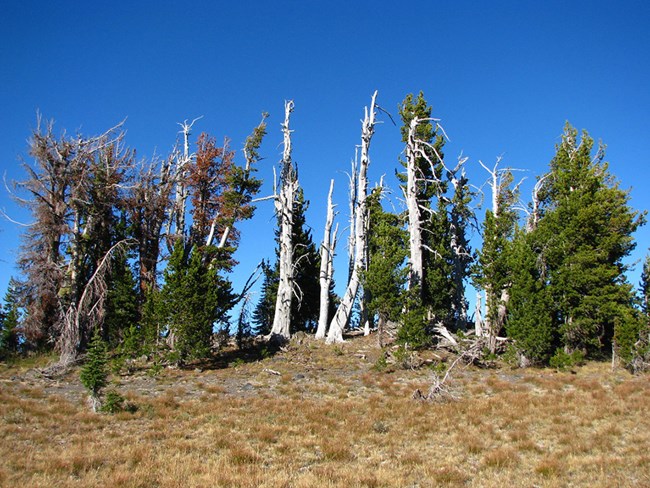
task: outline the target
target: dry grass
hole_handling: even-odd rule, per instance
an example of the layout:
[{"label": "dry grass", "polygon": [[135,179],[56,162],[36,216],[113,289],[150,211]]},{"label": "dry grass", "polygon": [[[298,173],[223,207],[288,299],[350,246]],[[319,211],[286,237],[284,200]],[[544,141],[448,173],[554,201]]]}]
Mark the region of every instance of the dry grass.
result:
[{"label": "dry grass", "polygon": [[589,363],[574,374],[543,370],[459,370],[454,379],[460,400],[440,403],[415,402],[410,395],[417,387],[425,391],[432,374],[429,370],[377,372],[372,367],[380,353],[367,339],[355,339],[334,350],[310,339],[291,346],[287,352],[262,360],[214,370],[166,370],[154,379],[143,373],[120,377],[119,391],[140,407],[137,412],[98,416],[88,411],[76,373],[58,383],[39,378],[21,364],[0,368],[0,486],[61,487],[175,487],[232,486],[301,487],[462,486],[466,487],[529,486],[650,486],[650,419],[647,414],[650,397],[648,377],[633,377],[622,371],[612,373],[607,364]]}]

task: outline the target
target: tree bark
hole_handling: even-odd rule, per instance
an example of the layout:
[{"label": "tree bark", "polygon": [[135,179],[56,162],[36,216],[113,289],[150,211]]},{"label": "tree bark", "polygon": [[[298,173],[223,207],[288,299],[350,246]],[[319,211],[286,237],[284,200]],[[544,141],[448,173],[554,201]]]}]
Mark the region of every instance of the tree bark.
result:
[{"label": "tree bark", "polygon": [[371,99],[370,110],[366,106],[364,119],[362,123],[361,150],[357,189],[357,200],[355,222],[355,258],[351,276],[344,296],[331,323],[327,339],[327,343],[343,342],[343,331],[348,324],[353,305],[358,291],[360,278],[359,272],[365,265],[367,242],[367,207],[366,203],[367,193],[367,172],[370,161],[369,156],[369,149],[374,131],[376,111],[376,103],[377,91],[375,91]]},{"label": "tree bark", "polygon": [[418,154],[416,150],[417,142],[415,134],[416,129],[421,120],[415,117],[410,122],[407,146],[406,148],[407,168],[407,176],[406,203],[408,211],[409,250],[410,254],[409,261],[410,265],[409,270],[409,290],[419,286],[422,294],[423,264],[422,230],[420,210],[417,199],[417,184],[416,167]]},{"label": "tree bark", "polygon": [[187,178],[188,168],[191,162],[192,156],[189,151],[189,137],[194,123],[202,117],[198,117],[189,124],[186,119],[183,123],[179,123],[182,129],[183,139],[183,151],[182,155],[177,155],[176,160],[175,185],[175,202],[174,206],[176,233],[177,236],[184,236],[185,232],[186,210],[188,191],[185,182]]},{"label": "tree bark", "polygon": [[332,202],[332,195],[334,187],[334,181],[332,178],[328,195],[327,214],[323,242],[321,248],[320,285],[320,301],[319,320],[316,335],[316,339],[324,339],[325,337],[329,316],[329,308],[330,286],[332,281],[333,269],[333,259],[337,236],[338,224],[332,236],[332,228],[334,217],[334,206]]},{"label": "tree bark", "polygon": [[275,200],[275,205],[280,221],[280,237],[279,282],[273,324],[269,339],[277,338],[283,341],[290,339],[291,304],[293,295],[293,244],[292,239],[293,205],[294,199],[298,186],[297,175],[291,159],[291,131],[289,127],[290,115],[294,107],[294,101],[285,101],[285,118],[282,128],[284,136],[284,147],[281,174],[281,192]]}]

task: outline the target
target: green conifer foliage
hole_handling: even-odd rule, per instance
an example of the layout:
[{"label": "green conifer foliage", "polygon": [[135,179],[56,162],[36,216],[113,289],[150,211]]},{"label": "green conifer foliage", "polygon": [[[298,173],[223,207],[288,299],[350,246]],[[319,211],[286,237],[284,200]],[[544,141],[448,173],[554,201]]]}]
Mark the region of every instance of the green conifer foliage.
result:
[{"label": "green conifer foliage", "polygon": [[186,360],[209,357],[211,350],[213,329],[219,323],[225,323],[228,319],[227,314],[233,305],[233,295],[230,282],[219,276],[218,272],[230,258],[229,253],[225,256],[221,256],[222,250],[212,247],[200,249],[196,246],[191,249],[189,256],[185,256],[185,246],[180,238],[175,246],[164,274],[165,283],[161,291],[162,307],[162,316],[173,338],[173,346],[181,364]]},{"label": "green conifer foliage", "polygon": [[650,316],[648,308],[648,295],[650,288],[650,256],[647,256],[644,263],[641,278],[640,288],[641,294],[641,313],[634,317],[630,317],[625,321],[619,321],[615,330],[614,340],[616,353],[625,367],[634,373],[650,369]]},{"label": "green conifer foliage", "polygon": [[641,295],[641,305],[643,313],[648,317],[650,314],[649,304],[650,300],[650,254],[645,259],[642,271],[640,287]]},{"label": "green conifer foliage", "polygon": [[106,304],[106,314],[104,320],[104,327],[105,335],[111,347],[116,347],[123,342],[130,329],[137,326],[138,320],[137,284],[125,253],[116,253],[113,262],[108,284],[109,289]]},{"label": "green conifer foliage", "polygon": [[[417,184],[417,204],[424,209],[421,213],[423,218],[422,229],[423,243],[426,247],[423,254],[423,267],[422,288],[419,292],[421,300],[413,295],[413,306],[418,308],[422,305],[438,320],[447,320],[452,314],[452,291],[454,286],[452,282],[451,269],[450,225],[447,205],[450,201],[444,196],[449,188],[444,174],[443,157],[444,136],[436,131],[433,120],[420,123],[416,130],[416,138],[431,145],[425,147],[426,157],[419,157],[416,163],[417,171],[420,178]],[[399,107],[399,112],[403,123],[401,128],[402,142],[407,143],[409,126],[413,118],[427,119],[432,117],[432,109],[421,92],[416,96],[409,93]],[[399,179],[404,183],[405,175],[398,175]]]},{"label": "green conifer foliage", "polygon": [[540,261],[540,256],[533,241],[533,236],[518,230],[507,254],[508,262],[511,272],[510,300],[508,304],[508,319],[506,323],[506,330],[508,337],[514,339],[516,349],[529,361],[535,364],[546,364],[559,344],[558,331],[554,326],[549,312],[552,308],[552,299],[544,278],[545,269]]},{"label": "green conifer foliage", "polygon": [[80,378],[83,385],[90,392],[92,397],[98,398],[102,390],[107,384],[108,373],[107,366],[107,353],[106,344],[102,337],[100,329],[96,328],[88,348],[86,362],[80,372]]},{"label": "green conifer foliage", "polygon": [[277,266],[271,266],[268,261],[262,261],[262,270],[264,278],[261,288],[261,296],[253,312],[253,321],[256,325],[255,332],[258,335],[266,335],[270,333],[273,322],[279,277],[278,275]]},{"label": "green conifer foliage", "polygon": [[493,333],[498,334],[501,326],[498,313],[501,303],[502,291],[509,288],[511,279],[507,252],[516,227],[517,215],[512,207],[518,198],[517,192],[512,189],[513,177],[509,170],[504,170],[500,175],[497,201],[498,211],[496,217],[492,209],[487,209],[483,224],[483,245],[478,254],[478,262],[476,263],[474,280],[478,287],[486,291],[487,307],[488,312],[486,318],[494,329]]},{"label": "green conifer foliage", "polygon": [[560,331],[564,348],[569,353],[578,350],[591,355],[609,351],[616,327],[626,327],[634,318],[632,286],[626,282],[624,275],[627,267],[622,261],[635,247],[632,235],[644,221],[644,217],[629,206],[629,192],[620,189],[604,161],[604,147],[600,146],[595,156],[591,155],[594,142],[584,131],[579,142],[577,130],[567,124],[562,139],[550,164],[550,173],[540,197],[542,215],[537,230],[542,246],[554,308],[553,321]]},{"label": "green conifer foliage", "polygon": [[18,303],[18,293],[17,289],[18,283],[11,277],[7,291],[4,298],[4,304],[0,312],[0,359],[3,359],[12,354],[18,353],[19,344],[20,313]]},{"label": "green conifer foliage", "polygon": [[[367,267],[361,274],[363,288],[368,298],[367,308],[370,314],[377,317],[380,331],[387,320],[400,321],[405,301],[404,287],[406,283],[408,271],[404,265],[407,256],[408,240],[408,234],[403,230],[400,216],[386,211],[381,207],[381,188],[376,188],[367,199],[369,215],[368,248],[369,257]],[[424,322],[421,315],[417,325],[424,330]],[[412,334],[406,334],[405,341],[410,341]]]}]

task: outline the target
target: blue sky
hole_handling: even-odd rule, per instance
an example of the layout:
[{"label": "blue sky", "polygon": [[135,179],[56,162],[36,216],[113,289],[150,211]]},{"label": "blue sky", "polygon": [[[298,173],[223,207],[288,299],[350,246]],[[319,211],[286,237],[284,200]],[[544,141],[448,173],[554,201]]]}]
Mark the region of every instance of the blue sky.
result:
[{"label": "blue sky", "polygon": [[[265,180],[264,195],[271,192],[272,166],[279,161],[284,99],[295,99],[293,154],[299,165],[301,183],[311,204],[307,217],[318,242],[321,238],[329,180],[334,177],[342,227],[347,220],[345,173],[359,139],[360,119],[374,89],[379,90],[378,103],[398,120],[397,106],[407,93],[422,90],[450,137],[445,154],[453,161],[461,151],[470,158],[466,167],[472,183],[479,186],[487,177],[477,160],[490,164],[501,154],[505,165],[525,169],[524,197],[537,175],[545,171],[566,120],[608,145],[607,160],[624,188],[632,188],[632,205],[639,210],[649,208],[650,104],[650,2],[550,1],[412,1],[406,6],[390,1],[301,1],[198,2],[158,1],[126,2],[21,1],[4,4],[0,24],[0,167],[9,181],[23,177],[18,158],[26,156],[27,141],[38,111],[70,133],[97,134],[126,118],[127,145],[137,149],[139,159],[168,153],[176,141],[179,121],[204,116],[195,126],[195,137],[203,130],[219,138],[228,136],[237,150],[264,110],[271,114],[259,173]],[[254,220],[242,226],[242,245],[237,255],[241,263],[232,279],[238,286],[261,258],[273,256],[273,210],[270,202],[261,203]],[[396,188],[394,173],[402,147],[398,128],[384,115],[371,146],[370,181],[375,182],[385,173],[387,183]],[[20,229],[4,220],[0,225],[0,290],[4,290],[13,269]],[[0,191],[0,206],[15,219],[25,221],[30,218],[13,204],[6,191]],[[631,261],[644,257],[650,242],[648,226],[637,232],[638,247]],[[346,274],[342,258],[337,261],[339,283]],[[639,265],[630,278],[638,283]]]}]

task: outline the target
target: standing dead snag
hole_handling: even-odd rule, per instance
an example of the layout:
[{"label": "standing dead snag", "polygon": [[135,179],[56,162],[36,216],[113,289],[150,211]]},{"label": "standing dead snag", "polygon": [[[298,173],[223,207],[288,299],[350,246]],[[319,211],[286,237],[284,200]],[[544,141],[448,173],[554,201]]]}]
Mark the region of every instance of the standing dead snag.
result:
[{"label": "standing dead snag", "polygon": [[[422,282],[424,274],[424,266],[423,253],[424,245],[422,237],[422,227],[423,219],[421,210],[432,212],[429,208],[422,207],[418,199],[418,186],[422,185],[439,187],[439,179],[434,170],[439,161],[432,161],[425,148],[431,147],[439,160],[440,158],[433,146],[417,138],[417,129],[420,124],[424,124],[436,119],[414,117],[410,120],[406,149],[407,183],[405,193],[405,197],[408,213],[409,247],[410,254],[409,261],[409,289],[419,288],[422,295],[423,291]],[[433,181],[422,181],[425,175],[418,175],[418,158],[424,158],[432,168]]]},{"label": "standing dead snag", "polygon": [[483,226],[483,247],[479,254],[480,276],[478,284],[485,291],[486,299],[486,311],[484,319],[482,332],[488,339],[488,347],[491,353],[495,353],[497,342],[497,335],[503,327],[505,320],[507,304],[509,300],[510,277],[505,249],[514,231],[517,216],[515,212],[515,205],[518,199],[518,185],[512,186],[513,178],[512,169],[499,169],[500,157],[493,168],[489,168],[479,161],[481,165],[490,175],[488,182],[492,192],[492,208],[487,210]]},{"label": "standing dead snag", "polygon": [[[189,153],[189,138],[193,126],[196,121],[202,118],[202,116],[194,119],[190,124],[186,120],[182,123],[178,123],[182,130],[183,138],[183,148],[182,155],[175,151],[175,158],[176,162],[174,178],[175,192],[175,198],[174,205],[172,210],[173,216],[168,223],[171,227],[172,221],[175,225],[175,232],[176,236],[184,237],[185,233],[186,210],[188,194],[188,190],[186,182],[191,163],[195,159],[195,155]],[[170,247],[173,247],[173,243],[170,243]]]},{"label": "standing dead snag", "polygon": [[367,252],[367,206],[366,202],[367,196],[367,172],[370,161],[369,156],[369,150],[375,125],[377,91],[375,91],[371,99],[370,109],[365,108],[365,116],[362,122],[361,153],[358,175],[356,212],[355,213],[355,254],[354,265],[346,291],[331,323],[327,339],[328,343],[343,341],[343,331],[349,322],[352,307],[358,291],[360,280],[359,271],[364,269]]},{"label": "standing dead snag", "polygon": [[292,238],[293,206],[296,192],[298,188],[297,173],[291,159],[291,131],[289,127],[290,115],[294,108],[294,102],[290,100],[285,102],[285,119],[282,127],[284,138],[284,147],[280,179],[281,183],[280,194],[275,196],[275,206],[280,222],[280,235],[279,280],[273,324],[269,337],[272,338],[276,337],[282,340],[290,339],[290,328],[291,306],[293,292],[293,245]]},{"label": "standing dead snag", "polygon": [[323,242],[321,248],[321,261],[319,281],[320,281],[320,306],[318,327],[315,338],[320,339],[325,338],[328,319],[330,291],[333,273],[333,258],[337,240],[338,223],[332,235],[332,227],[335,213],[332,201],[332,195],[334,187],[334,181],[332,178],[328,195],[327,214]]}]

